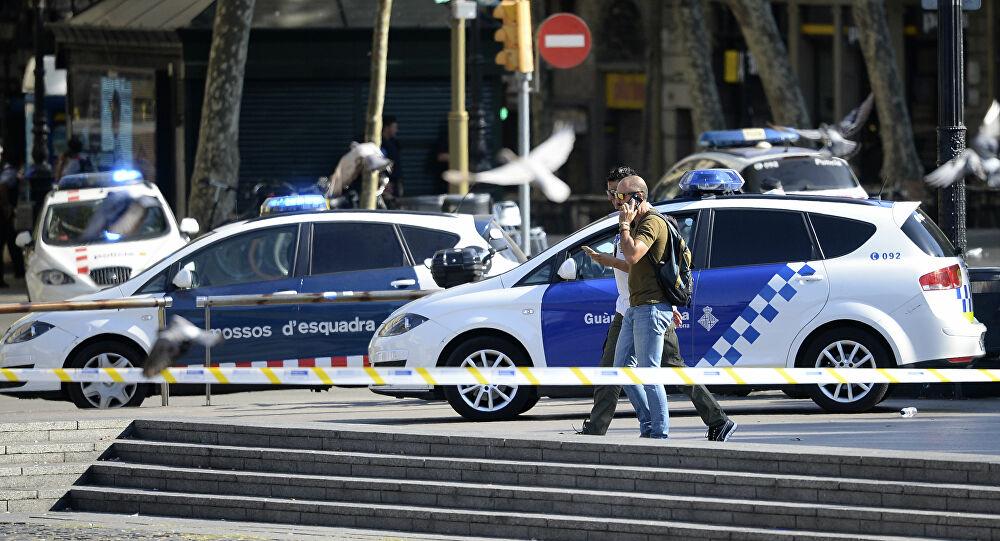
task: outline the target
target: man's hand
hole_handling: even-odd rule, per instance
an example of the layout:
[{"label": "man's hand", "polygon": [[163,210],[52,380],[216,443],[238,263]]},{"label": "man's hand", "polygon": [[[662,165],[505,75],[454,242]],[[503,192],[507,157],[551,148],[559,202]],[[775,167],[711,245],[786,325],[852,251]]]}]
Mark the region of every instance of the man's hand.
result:
[{"label": "man's hand", "polygon": [[635,218],[637,214],[639,205],[638,203],[630,200],[622,204],[619,211],[619,218],[620,224],[630,224]]},{"label": "man's hand", "polygon": [[675,328],[680,328],[682,322],[682,318],[681,314],[676,307],[673,307],[673,322]]}]

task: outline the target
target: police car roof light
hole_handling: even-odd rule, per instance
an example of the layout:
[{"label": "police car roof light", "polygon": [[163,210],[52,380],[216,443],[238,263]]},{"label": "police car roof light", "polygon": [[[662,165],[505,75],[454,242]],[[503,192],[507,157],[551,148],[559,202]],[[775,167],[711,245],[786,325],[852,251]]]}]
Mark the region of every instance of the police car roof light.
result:
[{"label": "police car roof light", "polygon": [[315,210],[325,210],[329,209],[329,202],[325,196],[318,194],[307,194],[305,195],[279,196],[267,198],[262,204],[260,214],[265,215],[291,212]]},{"label": "police car roof light", "polygon": [[799,138],[798,133],[768,128],[749,128],[740,130],[704,131],[699,138],[699,145],[712,148],[727,148],[753,146],[761,142],[772,144],[788,144],[796,142]]},{"label": "police car roof light", "polygon": [[744,184],[744,179],[735,171],[731,169],[699,169],[686,172],[679,181],[680,189],[684,192],[703,192],[726,193],[735,193],[740,191]]},{"label": "police car roof light", "polygon": [[139,171],[124,169],[106,172],[86,173],[68,175],[59,180],[56,187],[57,190],[81,189],[96,188],[106,188],[144,183],[142,175]]}]

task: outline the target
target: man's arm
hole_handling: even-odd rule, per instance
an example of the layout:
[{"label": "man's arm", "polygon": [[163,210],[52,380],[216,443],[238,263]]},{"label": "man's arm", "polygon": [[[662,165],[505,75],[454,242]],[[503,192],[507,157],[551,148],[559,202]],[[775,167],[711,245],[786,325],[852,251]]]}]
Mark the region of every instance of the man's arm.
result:
[{"label": "man's arm", "polygon": [[613,256],[606,254],[600,254],[600,258],[599,263],[605,266],[609,266],[626,273],[630,272],[630,265],[625,261]]}]

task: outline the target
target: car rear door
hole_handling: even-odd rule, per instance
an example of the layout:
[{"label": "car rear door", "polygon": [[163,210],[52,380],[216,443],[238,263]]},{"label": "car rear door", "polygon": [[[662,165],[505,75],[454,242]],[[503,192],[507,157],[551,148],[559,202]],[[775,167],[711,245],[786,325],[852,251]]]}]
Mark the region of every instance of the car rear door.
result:
[{"label": "car rear door", "polygon": [[[381,222],[326,221],[314,223],[308,241],[311,256],[301,292],[415,290],[420,288],[412,259],[405,250],[401,235],[394,224]],[[361,366],[366,355],[368,343],[377,327],[394,310],[406,302],[394,301],[390,302],[361,302],[326,304],[305,304],[300,306],[299,317],[285,329],[290,337],[299,343],[299,358],[329,358],[334,366]]]},{"label": "car rear door", "polygon": [[690,320],[693,342],[693,357],[697,366],[784,366],[792,340],[801,328],[818,315],[826,303],[830,289],[821,256],[804,213],[794,211],[738,208],[740,209],[713,209],[706,267],[694,272],[694,298]]}]

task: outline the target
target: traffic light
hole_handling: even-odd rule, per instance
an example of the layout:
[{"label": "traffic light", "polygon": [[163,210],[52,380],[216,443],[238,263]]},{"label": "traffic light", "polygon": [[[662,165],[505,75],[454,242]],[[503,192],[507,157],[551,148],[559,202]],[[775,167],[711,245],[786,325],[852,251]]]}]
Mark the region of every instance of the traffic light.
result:
[{"label": "traffic light", "polygon": [[502,0],[494,10],[493,17],[502,21],[502,27],[496,31],[494,37],[495,41],[502,43],[504,48],[496,57],[496,63],[509,71],[515,71],[525,73],[531,72],[535,69],[533,65],[532,32],[530,14],[530,0]]}]

